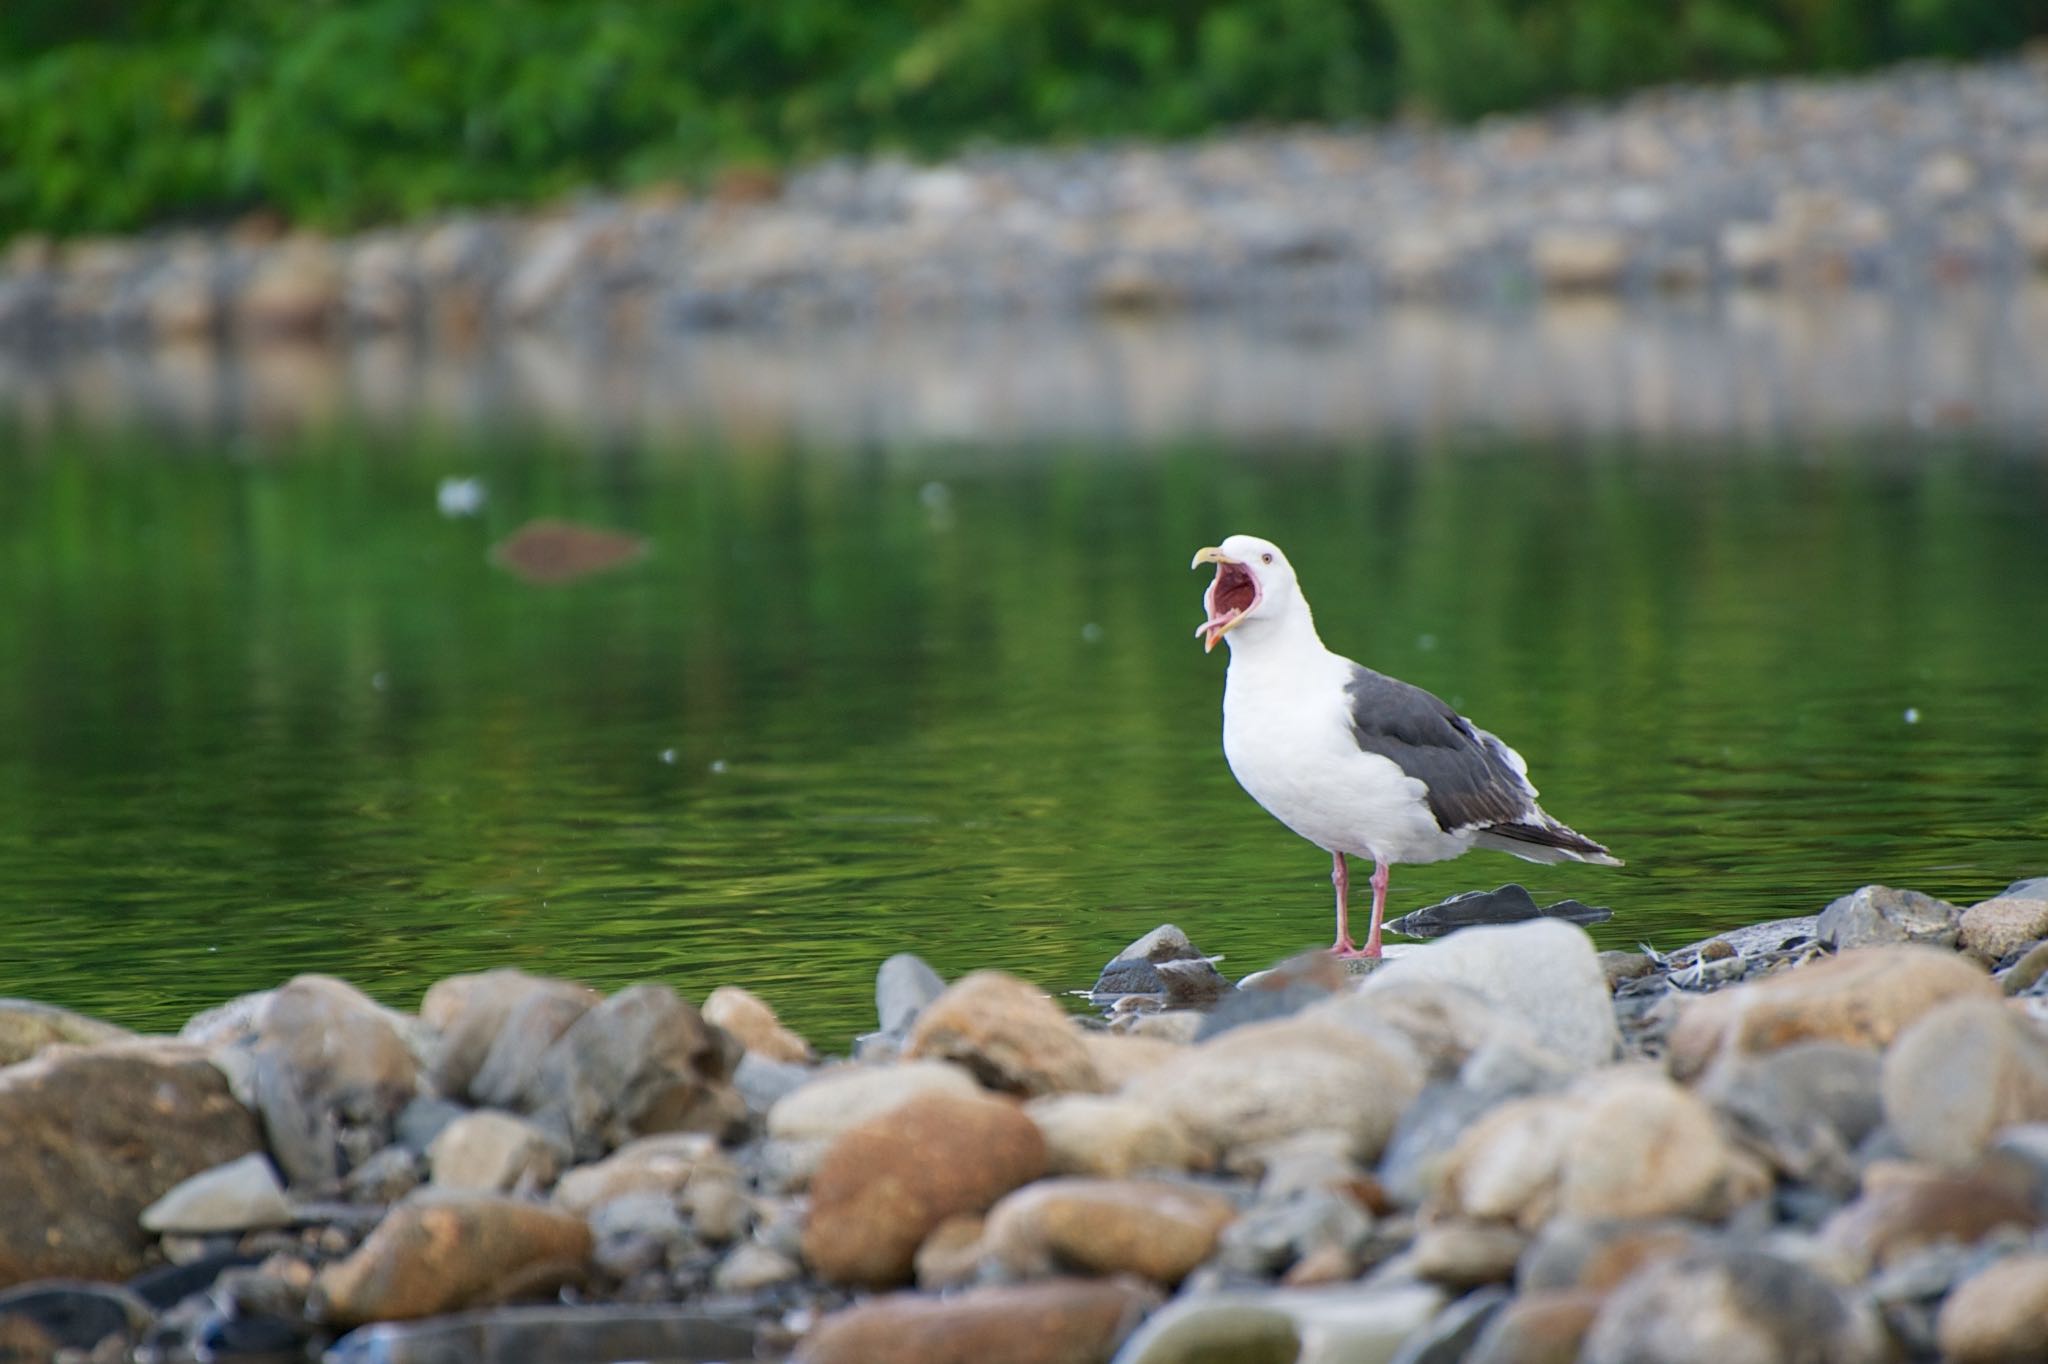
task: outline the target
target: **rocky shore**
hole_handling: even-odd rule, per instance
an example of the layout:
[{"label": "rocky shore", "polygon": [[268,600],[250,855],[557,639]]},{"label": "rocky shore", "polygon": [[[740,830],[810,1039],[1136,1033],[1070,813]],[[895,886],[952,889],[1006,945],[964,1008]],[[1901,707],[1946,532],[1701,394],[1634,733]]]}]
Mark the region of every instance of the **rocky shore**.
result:
[{"label": "rocky shore", "polygon": [[1073,1016],[1034,984],[986,970],[949,983],[908,953],[880,965],[876,1027],[846,1059],[822,1060],[754,994],[729,985],[696,1006],[656,983],[610,994],[509,969],[446,979],[404,1014],[331,977],[304,976],[195,1016],[176,1038],[146,1038],[46,1005],[0,1002],[0,1358],[16,1360],[735,1360],[1181,1364],[1220,1358],[1284,1361],[1992,1361],[2048,1358],[2048,877],[1965,909],[1913,891],[1866,886],[1809,917],[1758,924],[1667,954],[1597,951],[1583,930],[1557,918],[1458,930],[1357,977],[1318,953],[1232,983],[1170,925],[1131,945],[1095,982],[1100,1015]]},{"label": "rocky shore", "polygon": [[1093,314],[1245,307],[1349,310],[1393,299],[1513,300],[1541,292],[1647,294],[1790,287],[1878,286],[1909,291],[1965,280],[2006,284],[2048,263],[2048,58],[2038,55],[1964,67],[1916,66],[1851,80],[1802,80],[1648,92],[1617,104],[1490,120],[1470,129],[1303,130],[1226,136],[1186,145],[985,152],[933,167],[886,160],[828,162],[786,177],[731,176],[707,192],[582,199],[539,214],[464,215],[342,239],[293,232],[261,216],[220,231],[170,231],[137,240],[12,240],[0,270],[0,336],[28,349],[80,341],[406,332],[457,344],[491,332],[543,331],[595,338],[822,319]]}]

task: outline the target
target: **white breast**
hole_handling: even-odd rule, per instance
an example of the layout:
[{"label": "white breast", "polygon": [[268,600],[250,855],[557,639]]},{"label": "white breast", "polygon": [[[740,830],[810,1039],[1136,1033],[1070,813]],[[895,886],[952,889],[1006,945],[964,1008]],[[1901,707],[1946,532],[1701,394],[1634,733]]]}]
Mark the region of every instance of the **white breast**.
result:
[{"label": "white breast", "polygon": [[1470,835],[1449,835],[1440,830],[1426,803],[1426,787],[1385,757],[1361,751],[1352,736],[1344,688],[1351,664],[1321,649],[1318,657],[1264,658],[1253,661],[1234,651],[1225,687],[1223,740],[1226,757],[1237,780],[1262,807],[1299,835],[1325,849],[1395,863],[1429,862],[1456,856],[1471,847]]}]

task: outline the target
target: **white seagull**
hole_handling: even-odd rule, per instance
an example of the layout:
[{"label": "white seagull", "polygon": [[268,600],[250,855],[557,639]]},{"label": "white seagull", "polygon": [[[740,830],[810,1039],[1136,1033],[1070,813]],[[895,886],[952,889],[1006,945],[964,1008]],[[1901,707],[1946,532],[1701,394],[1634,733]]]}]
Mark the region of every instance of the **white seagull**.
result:
[{"label": "white seagull", "polygon": [[[1291,565],[1276,544],[1242,533],[1196,553],[1190,568],[1214,564],[1217,574],[1204,595],[1205,620],[1196,632],[1207,650],[1226,639],[1231,651],[1223,703],[1223,745],[1232,773],[1256,802],[1293,831],[1331,854],[1336,898],[1336,954],[1378,958],[1390,865],[1447,860],[1480,846],[1544,864],[1569,860],[1611,866],[1622,865],[1605,848],[1550,817],[1539,807],[1521,755],[1419,687],[1370,670],[1324,647]],[[1371,924],[1362,949],[1348,932],[1348,855],[1373,858]]]}]

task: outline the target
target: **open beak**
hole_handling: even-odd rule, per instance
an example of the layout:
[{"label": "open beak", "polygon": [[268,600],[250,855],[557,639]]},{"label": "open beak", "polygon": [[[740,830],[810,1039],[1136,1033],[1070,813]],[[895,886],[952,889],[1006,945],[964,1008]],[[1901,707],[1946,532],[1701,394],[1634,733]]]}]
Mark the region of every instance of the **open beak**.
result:
[{"label": "open beak", "polygon": [[1189,566],[1193,569],[1208,564],[1216,565],[1217,573],[1204,595],[1205,620],[1195,633],[1204,643],[1205,653],[1209,651],[1255,607],[1261,595],[1255,578],[1242,562],[1231,558],[1216,547],[1206,547],[1197,552]]}]

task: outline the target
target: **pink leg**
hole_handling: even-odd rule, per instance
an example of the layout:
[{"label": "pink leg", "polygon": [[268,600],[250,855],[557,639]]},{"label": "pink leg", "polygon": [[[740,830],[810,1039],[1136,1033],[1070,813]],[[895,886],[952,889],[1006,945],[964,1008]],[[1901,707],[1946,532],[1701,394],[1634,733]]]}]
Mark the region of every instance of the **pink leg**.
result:
[{"label": "pink leg", "polygon": [[1330,950],[1340,956],[1356,954],[1358,949],[1351,939],[1348,930],[1348,867],[1343,853],[1333,852],[1333,868],[1331,876],[1336,892],[1336,917],[1337,923],[1336,940]]},{"label": "pink leg", "polygon": [[[1371,920],[1365,944],[1362,948],[1352,946],[1345,931],[1343,911],[1340,907],[1339,930],[1339,943],[1333,949],[1338,955],[1348,957],[1377,958],[1382,957],[1381,928],[1389,879],[1390,869],[1387,864],[1376,859],[1374,872],[1370,882],[1373,893]],[[1340,889],[1340,906],[1343,893]]]}]

